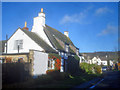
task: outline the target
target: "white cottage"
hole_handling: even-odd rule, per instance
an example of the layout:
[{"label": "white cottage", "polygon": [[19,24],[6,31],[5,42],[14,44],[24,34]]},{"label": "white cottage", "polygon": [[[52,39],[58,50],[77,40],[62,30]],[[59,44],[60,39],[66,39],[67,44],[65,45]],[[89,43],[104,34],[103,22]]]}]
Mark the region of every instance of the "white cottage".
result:
[{"label": "white cottage", "polygon": [[[24,58],[22,59],[28,58],[29,60],[27,61],[31,61],[34,57],[33,65],[34,69],[34,75],[45,74],[45,73],[48,68],[48,53],[55,53],[59,54],[62,58],[61,63],[61,72],[64,72],[66,63],[62,63],[69,57],[67,56],[71,56],[78,55],[79,57],[79,49],[74,45],[70,39],[68,33],[69,35],[68,31],[65,31],[64,34],[63,34],[57,30],[47,25],[46,25],[45,21],[46,17],[44,11],[43,13],[43,8],[42,8],[40,13],[38,13],[38,16],[33,18],[33,26],[31,31],[28,30],[27,26],[27,22],[25,22],[25,27],[23,28],[18,28],[11,37],[7,40],[5,44],[6,44],[3,51],[3,56],[1,56],[3,59],[4,55],[10,56],[11,55],[15,55],[20,56],[16,58]],[[40,71],[40,69],[43,70],[38,72],[38,68]],[[34,52],[29,52],[32,51]],[[24,56],[25,55],[27,56]],[[33,56],[30,56],[31,55]]]}]

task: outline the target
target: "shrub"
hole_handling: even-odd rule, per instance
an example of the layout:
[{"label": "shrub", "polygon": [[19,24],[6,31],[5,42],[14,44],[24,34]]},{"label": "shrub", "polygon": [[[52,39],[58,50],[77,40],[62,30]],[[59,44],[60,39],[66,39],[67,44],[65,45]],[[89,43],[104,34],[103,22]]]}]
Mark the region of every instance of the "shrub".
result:
[{"label": "shrub", "polygon": [[89,70],[88,65],[87,63],[81,63],[80,66],[83,71],[88,73]]},{"label": "shrub", "polygon": [[93,64],[83,63],[81,63],[80,66],[83,71],[89,74],[91,74],[95,73],[99,74],[103,71],[101,71],[101,66]]},{"label": "shrub", "polygon": [[97,74],[101,74],[102,73],[101,66],[97,65],[95,67],[95,71]]},{"label": "shrub", "polygon": [[55,60],[55,65],[54,63],[55,69],[56,70],[60,70],[61,64],[61,56],[57,54],[51,53],[49,53],[49,57],[47,58]]},{"label": "shrub", "polygon": [[46,74],[49,74],[55,71],[54,69],[52,70],[48,70],[47,69]]}]

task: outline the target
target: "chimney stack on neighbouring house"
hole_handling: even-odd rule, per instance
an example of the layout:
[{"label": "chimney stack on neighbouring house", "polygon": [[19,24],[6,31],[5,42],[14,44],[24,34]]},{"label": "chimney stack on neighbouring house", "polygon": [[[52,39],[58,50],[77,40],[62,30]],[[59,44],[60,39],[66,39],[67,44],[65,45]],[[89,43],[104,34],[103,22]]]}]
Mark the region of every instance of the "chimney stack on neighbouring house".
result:
[{"label": "chimney stack on neighbouring house", "polygon": [[29,28],[27,28],[27,22],[25,20],[25,27],[24,25],[23,30],[29,30]]},{"label": "chimney stack on neighbouring house", "polygon": [[68,37],[69,37],[69,32],[68,31],[64,31],[64,35]]},{"label": "chimney stack on neighbouring house", "polygon": [[43,8],[41,8],[41,12],[43,13]]}]

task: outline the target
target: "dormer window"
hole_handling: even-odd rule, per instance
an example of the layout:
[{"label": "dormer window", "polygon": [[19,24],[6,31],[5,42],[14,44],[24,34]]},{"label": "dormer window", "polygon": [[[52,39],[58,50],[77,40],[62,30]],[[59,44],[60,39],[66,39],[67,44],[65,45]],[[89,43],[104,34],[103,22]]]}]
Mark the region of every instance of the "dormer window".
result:
[{"label": "dormer window", "polygon": [[64,52],[61,52],[61,57],[64,57]]},{"label": "dormer window", "polygon": [[65,43],[65,51],[68,52],[69,52],[69,44]]},{"label": "dormer window", "polygon": [[79,48],[76,48],[76,54],[79,55]]}]

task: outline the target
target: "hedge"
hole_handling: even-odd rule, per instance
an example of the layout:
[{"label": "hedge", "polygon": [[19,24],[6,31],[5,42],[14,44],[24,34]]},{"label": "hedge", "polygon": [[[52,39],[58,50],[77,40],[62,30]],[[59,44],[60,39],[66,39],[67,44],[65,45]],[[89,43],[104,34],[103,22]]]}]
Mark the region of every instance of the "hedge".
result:
[{"label": "hedge", "polygon": [[84,62],[80,64],[80,68],[85,72],[89,74],[101,74],[102,70],[101,72],[101,66],[94,64],[89,64]]}]

